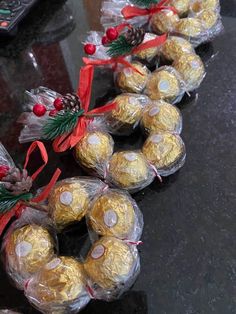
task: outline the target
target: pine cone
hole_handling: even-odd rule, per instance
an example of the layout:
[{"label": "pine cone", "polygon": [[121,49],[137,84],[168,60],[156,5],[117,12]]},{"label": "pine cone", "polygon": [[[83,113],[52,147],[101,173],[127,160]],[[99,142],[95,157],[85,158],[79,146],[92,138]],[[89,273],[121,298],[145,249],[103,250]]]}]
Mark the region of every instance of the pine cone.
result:
[{"label": "pine cone", "polygon": [[7,175],[3,179],[2,177],[2,182],[5,188],[10,191],[15,195],[19,195],[20,194],[29,192],[32,186],[32,179],[28,174],[27,170],[24,169],[22,172],[17,168],[13,168],[11,169],[10,169]]},{"label": "pine cone", "polygon": [[77,112],[78,111],[81,109],[80,106],[80,100],[78,96],[74,93],[67,93],[62,99],[64,110],[69,110]]},{"label": "pine cone", "polygon": [[145,34],[145,30],[142,28],[135,28],[133,27],[129,29],[128,30],[125,35],[127,43],[133,46],[137,46],[141,44],[143,42]]}]

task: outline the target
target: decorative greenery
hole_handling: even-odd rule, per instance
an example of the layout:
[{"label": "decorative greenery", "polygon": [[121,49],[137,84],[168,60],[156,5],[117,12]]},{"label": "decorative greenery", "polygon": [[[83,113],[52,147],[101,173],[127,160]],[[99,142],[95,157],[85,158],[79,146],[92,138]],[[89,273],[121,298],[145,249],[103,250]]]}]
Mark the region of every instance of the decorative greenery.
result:
[{"label": "decorative greenery", "polygon": [[136,6],[137,5],[145,7],[149,7],[151,4],[155,4],[159,2],[158,0],[132,0],[132,4],[133,2]]},{"label": "decorative greenery", "polygon": [[120,35],[117,40],[114,41],[109,44],[109,48],[107,52],[110,57],[116,57],[128,54],[129,53],[130,53],[133,47],[132,45],[128,43],[124,35]]},{"label": "decorative greenery", "polygon": [[43,128],[43,135],[44,139],[48,140],[52,140],[61,135],[64,134],[71,132],[75,127],[77,123],[79,117],[83,115],[84,111],[83,109],[80,110],[76,112],[70,111],[62,111],[58,113],[53,117],[49,118],[49,119],[46,123]]},{"label": "decorative greenery", "polygon": [[10,210],[20,201],[27,201],[29,200],[34,196],[30,193],[25,193],[17,195],[15,195],[8,191],[4,186],[0,186],[0,214],[3,214]]}]

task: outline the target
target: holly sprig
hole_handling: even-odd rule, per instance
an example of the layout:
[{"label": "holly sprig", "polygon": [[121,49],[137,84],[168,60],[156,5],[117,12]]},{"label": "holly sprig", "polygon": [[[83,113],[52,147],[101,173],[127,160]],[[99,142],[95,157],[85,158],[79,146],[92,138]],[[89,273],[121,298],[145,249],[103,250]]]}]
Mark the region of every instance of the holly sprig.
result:
[{"label": "holly sprig", "polygon": [[111,57],[116,57],[124,55],[129,54],[133,48],[133,46],[127,42],[127,40],[125,36],[124,35],[120,35],[119,37],[108,45],[109,49],[107,50],[107,54]]},{"label": "holly sprig", "polygon": [[43,138],[47,140],[53,140],[59,136],[64,134],[69,133],[74,129],[78,121],[79,117],[83,115],[84,114],[84,110],[82,109],[76,112],[68,110],[58,112],[55,116],[48,119],[46,123],[43,127]]},{"label": "holly sprig", "polygon": [[0,214],[4,214],[10,210],[20,201],[28,201],[34,196],[30,193],[24,193],[17,195],[12,194],[10,191],[8,191],[3,185],[1,186],[0,187]]}]

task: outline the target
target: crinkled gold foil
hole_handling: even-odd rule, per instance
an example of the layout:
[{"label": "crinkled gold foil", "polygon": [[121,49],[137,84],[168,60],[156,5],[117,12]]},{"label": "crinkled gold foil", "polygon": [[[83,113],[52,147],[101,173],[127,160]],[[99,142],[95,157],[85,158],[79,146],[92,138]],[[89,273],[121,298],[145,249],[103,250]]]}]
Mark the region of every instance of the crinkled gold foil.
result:
[{"label": "crinkled gold foil", "polygon": [[74,222],[78,222],[83,218],[87,211],[89,202],[89,196],[85,188],[78,182],[72,180],[71,183],[68,179],[68,181],[64,181],[58,182],[50,194],[49,199],[49,203],[50,213],[52,218],[56,224],[58,229],[61,230],[68,225]]},{"label": "crinkled gold foil", "polygon": [[158,134],[154,134],[148,137],[146,141],[143,146],[142,151],[145,156],[149,161],[152,164],[158,169],[167,168],[173,164],[180,158],[183,153],[183,149],[184,149],[182,141],[180,137],[175,135],[168,132],[159,132]]},{"label": "crinkled gold foil", "polygon": [[85,290],[85,279],[84,274],[83,265],[76,260],[70,257],[58,257],[60,258],[55,258],[43,267],[31,283],[31,280],[27,289],[32,291],[32,297],[42,304],[49,303],[53,302],[59,304],[65,302],[72,301],[79,297]]},{"label": "crinkled gold foil", "polygon": [[[136,56],[140,59],[148,61],[152,60],[157,54],[158,52],[158,48],[160,47],[155,47],[151,48],[145,49],[139,52],[134,56]],[[144,38],[143,43],[154,39],[158,36],[157,35],[150,33],[146,33]]]},{"label": "crinkled gold foil", "polygon": [[113,152],[114,143],[112,137],[107,133],[100,131],[88,131],[85,135],[79,142],[76,146],[76,157],[79,162],[85,167],[94,171],[101,168],[102,170],[104,167],[104,165],[111,156]]},{"label": "crinkled gold foil", "polygon": [[168,2],[168,5],[172,6],[178,11],[178,15],[181,16],[186,15],[188,13],[190,6],[190,4],[191,0],[171,0],[169,4]]},{"label": "crinkled gold foil", "polygon": [[26,225],[20,228],[13,231],[9,236],[6,242],[5,250],[7,263],[9,267],[11,272],[17,272],[17,275],[27,278],[26,274],[32,274],[36,272],[46,263],[51,259],[54,253],[54,242],[52,238],[47,229],[37,225],[33,224],[31,225]]},{"label": "crinkled gold foil", "polygon": [[165,69],[161,70],[158,70],[152,73],[146,87],[146,94],[153,100],[158,100],[162,99],[171,102],[177,97],[180,95],[181,91],[180,82],[175,73],[169,71]]},{"label": "crinkled gold foil", "polygon": [[207,29],[211,29],[216,23],[218,19],[218,13],[217,15],[216,11],[208,9],[209,10],[204,10],[200,12],[197,16],[202,22],[203,23],[205,28]]},{"label": "crinkled gold foil", "polygon": [[178,59],[173,63],[173,67],[179,72],[185,82],[186,86],[186,89],[190,91],[196,89],[201,83],[205,75],[205,70],[204,65],[201,59],[198,55],[194,54],[185,54]]},{"label": "crinkled gold foil", "polygon": [[145,66],[138,62],[131,62],[131,65],[139,71],[141,73],[135,72],[132,68],[128,67],[123,68],[120,72],[117,73],[117,84],[120,89],[127,92],[136,93],[141,93],[145,87],[148,79],[149,73],[149,71],[146,66]]},{"label": "crinkled gold foil", "polygon": [[179,33],[180,34],[189,37],[197,37],[201,35],[204,35],[204,31],[205,29],[200,19],[196,18],[182,18],[176,25],[175,31]]},{"label": "crinkled gold foil", "polygon": [[161,101],[156,101],[151,105],[148,106],[145,110],[143,114],[142,120],[142,124],[145,130],[149,133],[155,133],[161,130],[162,131],[176,132],[176,130],[178,130],[182,120],[180,112],[176,107],[166,102],[159,100]]},{"label": "crinkled gold foil", "polygon": [[168,33],[174,30],[176,25],[177,24],[179,20],[179,16],[172,11],[170,10],[163,10],[153,15],[150,22],[151,23],[151,27],[154,32],[158,34]]},{"label": "crinkled gold foil", "polygon": [[115,289],[119,284],[121,284],[129,279],[135,260],[133,255],[128,245],[122,241],[118,239],[111,237],[103,237],[94,244],[89,253],[85,262],[84,266],[85,270],[92,281],[104,289],[111,290]]},{"label": "crinkled gold foil", "polygon": [[133,205],[128,196],[123,193],[116,191],[107,191],[104,195],[99,196],[92,205],[89,214],[89,220],[91,228],[98,234],[104,236],[113,236],[117,237],[121,239],[127,239],[134,229],[135,218],[135,214]]},{"label": "crinkled gold foil", "polygon": [[175,36],[170,36],[163,45],[161,51],[162,55],[165,59],[169,61],[173,61],[182,56],[183,54],[188,53],[194,53],[194,51],[193,47],[190,42],[186,40],[183,38]]},{"label": "crinkled gold foil", "polygon": [[196,13],[206,9],[214,10],[218,10],[220,5],[219,2],[219,0],[195,0],[191,5],[191,10]]},{"label": "crinkled gold foil", "polygon": [[141,184],[148,179],[149,171],[148,165],[144,157],[141,153],[137,152],[129,151],[123,152],[118,152],[113,155],[110,161],[109,166],[109,175],[114,183],[119,186],[123,188],[127,188],[128,189]]}]

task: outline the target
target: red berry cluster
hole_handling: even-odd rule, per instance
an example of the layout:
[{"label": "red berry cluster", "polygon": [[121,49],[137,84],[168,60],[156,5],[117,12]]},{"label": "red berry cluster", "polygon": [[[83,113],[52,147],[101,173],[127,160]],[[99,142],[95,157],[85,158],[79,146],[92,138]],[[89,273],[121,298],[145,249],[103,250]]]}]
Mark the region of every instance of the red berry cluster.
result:
[{"label": "red berry cluster", "polygon": [[[102,38],[102,45],[106,46],[106,45],[115,40],[118,38],[119,34],[116,28],[114,27],[110,28],[108,28],[105,35]],[[84,45],[84,49],[85,53],[89,55],[93,55],[96,51],[96,45],[88,43]]]},{"label": "red berry cluster", "polygon": [[[36,103],[33,108],[33,112],[37,117],[41,117],[44,116],[47,110],[45,105],[38,103]],[[49,116],[54,116],[58,113],[57,112],[63,109],[63,103],[62,98],[56,98],[54,101],[54,105],[55,109],[54,109],[49,112]]]}]

